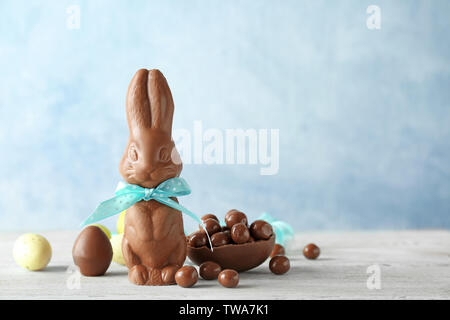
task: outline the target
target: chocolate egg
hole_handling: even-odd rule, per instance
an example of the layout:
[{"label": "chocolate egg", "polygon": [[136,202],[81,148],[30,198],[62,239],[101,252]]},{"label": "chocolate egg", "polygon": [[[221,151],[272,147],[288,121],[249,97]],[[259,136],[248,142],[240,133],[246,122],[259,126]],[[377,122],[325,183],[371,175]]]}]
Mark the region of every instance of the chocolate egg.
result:
[{"label": "chocolate egg", "polygon": [[206,280],[213,280],[217,279],[218,276],[222,269],[217,263],[210,261],[205,261],[207,262],[202,263],[199,268],[199,272],[201,277]]},{"label": "chocolate egg", "polygon": [[[210,218],[203,221],[205,229],[211,237],[213,234],[218,232],[221,231],[221,227],[218,221],[212,218]],[[202,227],[200,231],[204,231],[204,229]]]},{"label": "chocolate egg", "polygon": [[250,235],[249,231],[246,225],[242,223],[238,223],[234,225],[233,226],[231,230],[231,237],[233,241],[237,244],[240,244],[248,242]]},{"label": "chocolate egg", "polygon": [[230,237],[229,233],[223,232],[219,232],[214,234],[211,236],[211,242],[214,248],[215,247],[219,247],[227,244],[230,243]]},{"label": "chocolate egg", "polygon": [[73,259],[74,263],[79,267],[81,274],[88,276],[99,276],[104,274],[107,270],[111,262],[113,255],[112,247],[110,241],[104,232],[98,226],[88,226],[82,230],[75,241],[72,251]]},{"label": "chocolate egg", "polygon": [[316,245],[314,243],[310,243],[305,246],[303,252],[304,256],[308,259],[316,259],[320,254],[320,248]]},{"label": "chocolate egg", "polygon": [[274,257],[270,260],[269,267],[272,273],[279,275],[283,274],[289,271],[290,267],[290,263],[289,259],[285,256],[284,256],[279,255]]},{"label": "chocolate egg", "polygon": [[272,226],[268,223],[266,221],[260,220],[256,220],[251,224],[250,228],[250,232],[253,237],[257,240],[264,240],[268,239],[272,236],[273,232]]},{"label": "chocolate egg", "polygon": [[175,280],[178,285],[182,287],[188,288],[193,286],[198,280],[198,273],[195,267],[186,265],[188,266],[184,266],[178,270],[175,274]]},{"label": "chocolate egg", "polygon": [[205,233],[200,231],[197,231],[193,233],[188,237],[188,242],[189,246],[194,247],[201,247],[206,245],[207,241],[207,237]]},{"label": "chocolate egg", "polygon": [[234,288],[238,285],[239,281],[239,275],[237,271],[230,269],[226,269],[222,271],[221,271],[218,276],[218,282],[223,286],[229,288]]},{"label": "chocolate egg", "polygon": [[231,210],[226,214],[225,219],[226,226],[231,229],[235,223],[242,223],[247,226],[248,226],[248,222],[247,217],[243,212],[233,209],[234,210]]},{"label": "chocolate egg", "polygon": [[270,256],[271,258],[279,255],[285,255],[285,250],[283,246],[279,244],[275,244],[272,252]]},{"label": "chocolate egg", "polygon": [[191,261],[200,266],[204,261],[211,261],[215,262],[225,269],[233,269],[239,272],[249,270],[262,264],[269,256],[273,249],[275,241],[275,233],[269,239],[243,243],[244,244],[232,244],[232,243],[213,248],[213,251],[209,248],[205,246],[199,247],[193,247],[188,244],[187,252]]}]

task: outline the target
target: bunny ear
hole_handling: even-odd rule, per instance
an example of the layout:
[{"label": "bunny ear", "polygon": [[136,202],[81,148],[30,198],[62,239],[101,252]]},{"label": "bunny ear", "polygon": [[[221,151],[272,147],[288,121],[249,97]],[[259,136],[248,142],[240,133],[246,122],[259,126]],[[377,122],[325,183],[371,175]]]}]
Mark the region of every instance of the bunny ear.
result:
[{"label": "bunny ear", "polygon": [[174,109],[174,105],[172,95],[170,89],[166,80],[162,73],[158,69],[148,70],[148,95],[150,103],[151,117],[152,128],[158,128],[171,135]]},{"label": "bunny ear", "polygon": [[126,103],[127,117],[130,130],[149,128],[151,127],[151,122],[150,103],[147,90],[148,74],[148,70],[144,69],[139,69],[133,77],[129,85],[127,94]]}]

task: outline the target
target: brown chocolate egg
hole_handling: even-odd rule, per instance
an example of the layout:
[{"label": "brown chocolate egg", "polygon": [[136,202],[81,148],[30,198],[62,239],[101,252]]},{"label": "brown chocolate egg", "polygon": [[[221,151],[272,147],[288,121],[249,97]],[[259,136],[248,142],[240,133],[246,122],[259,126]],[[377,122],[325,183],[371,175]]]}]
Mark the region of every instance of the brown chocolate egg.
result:
[{"label": "brown chocolate egg", "polygon": [[72,251],[73,261],[79,268],[82,275],[89,276],[99,276],[104,274],[107,270],[112,260],[113,252],[110,241],[104,232],[98,226],[88,226],[82,230],[76,239]]},{"label": "brown chocolate egg", "polygon": [[211,236],[211,242],[214,248],[215,247],[219,247],[227,244],[230,243],[230,237],[229,233],[223,232],[217,232]]},{"label": "brown chocolate egg", "polygon": [[237,223],[236,225],[235,223],[231,229],[231,237],[233,241],[237,244],[247,243],[250,237],[250,233],[249,230],[245,224],[241,223]]},{"label": "brown chocolate egg", "polygon": [[279,275],[283,274],[289,271],[290,267],[290,263],[289,259],[285,256],[276,256],[271,259],[271,260],[269,264],[269,267],[272,273]]},{"label": "brown chocolate egg", "polygon": [[[212,236],[213,234],[221,231],[221,227],[218,221],[214,219],[210,218],[204,221],[203,220],[204,226],[209,235]],[[200,227],[201,229],[199,230],[204,232],[204,229]]]},{"label": "brown chocolate egg", "polygon": [[248,222],[247,217],[243,212],[234,209],[232,210],[231,210],[226,214],[225,219],[226,226],[231,229],[234,224],[238,223],[242,223],[247,226],[248,226]]},{"label": "brown chocolate egg", "polygon": [[278,255],[285,255],[285,250],[283,246],[279,244],[275,244],[272,252],[270,256],[271,258]]},{"label": "brown chocolate egg", "polygon": [[195,267],[191,266],[183,266],[182,268],[178,269],[178,270],[175,274],[175,280],[178,285],[185,288],[192,287],[198,280],[198,273]]},{"label": "brown chocolate egg", "polygon": [[201,219],[203,222],[210,218],[215,220],[219,222],[219,220],[216,215],[212,214],[207,214],[203,216],[202,215]]},{"label": "brown chocolate egg", "polygon": [[232,269],[239,272],[249,270],[262,264],[269,256],[273,249],[275,241],[275,235],[273,234],[269,239],[243,243],[244,244],[236,244],[230,243],[219,247],[215,247],[212,251],[206,245],[198,248],[188,245],[187,250],[188,255],[191,261],[200,266],[204,261],[213,261],[219,264],[224,269]]},{"label": "brown chocolate egg", "polygon": [[218,276],[218,280],[221,285],[228,288],[234,288],[238,285],[239,281],[239,275],[237,271],[231,269],[228,269],[221,271]]},{"label": "brown chocolate egg", "polygon": [[201,231],[196,231],[189,236],[188,245],[192,247],[201,247],[206,245],[207,241],[207,237],[205,233]]},{"label": "brown chocolate egg", "polygon": [[213,280],[217,279],[218,276],[222,269],[219,264],[216,263],[212,261],[206,261],[199,266],[199,272],[201,277],[206,280]]},{"label": "brown chocolate egg", "polygon": [[307,259],[316,259],[320,254],[320,248],[316,245],[314,243],[310,243],[304,247],[303,253],[304,255]]},{"label": "brown chocolate egg", "polygon": [[251,235],[256,239],[254,240],[264,240],[268,239],[272,236],[273,232],[272,226],[268,223],[265,221],[261,220],[257,220],[252,223],[250,227],[250,231]]}]

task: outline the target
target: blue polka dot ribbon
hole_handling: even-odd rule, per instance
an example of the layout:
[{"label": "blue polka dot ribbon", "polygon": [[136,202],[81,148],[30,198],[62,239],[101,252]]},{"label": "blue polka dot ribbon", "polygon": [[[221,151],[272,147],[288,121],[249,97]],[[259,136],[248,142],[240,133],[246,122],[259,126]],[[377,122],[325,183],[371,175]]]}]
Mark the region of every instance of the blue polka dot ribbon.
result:
[{"label": "blue polka dot ribbon", "polygon": [[263,213],[258,219],[264,220],[265,221],[271,224],[274,231],[276,235],[276,243],[278,243],[284,246],[288,242],[293,239],[294,235],[294,231],[292,227],[286,222],[279,220],[277,220],[268,213]]},{"label": "blue polka dot ribbon", "polygon": [[[86,219],[81,224],[82,227],[104,219],[117,214],[127,209],[139,201],[147,201],[154,200],[180,211],[186,214],[198,222],[205,231],[210,242],[210,239],[202,221],[198,216],[175,201],[169,198],[172,197],[186,196],[192,192],[187,182],[182,178],[177,177],[166,180],[154,188],[144,188],[137,185],[128,184],[120,182],[113,198],[107,200],[100,203],[94,212]],[[210,248],[212,248],[211,241],[210,243]]]}]

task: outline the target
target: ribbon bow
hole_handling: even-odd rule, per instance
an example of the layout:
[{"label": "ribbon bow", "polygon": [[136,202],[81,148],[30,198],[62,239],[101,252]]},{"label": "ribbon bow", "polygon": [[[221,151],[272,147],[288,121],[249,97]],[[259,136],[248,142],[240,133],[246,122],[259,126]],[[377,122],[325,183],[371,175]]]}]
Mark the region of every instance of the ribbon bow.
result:
[{"label": "ribbon bow", "polygon": [[166,180],[154,188],[144,188],[140,186],[120,182],[116,190],[114,197],[105,201],[101,202],[94,212],[80,224],[82,227],[104,219],[117,214],[127,209],[136,203],[143,200],[145,201],[154,200],[180,211],[183,212],[198,222],[205,231],[212,249],[211,241],[202,221],[198,216],[175,201],[169,198],[172,197],[177,197],[190,194],[191,190],[186,181],[182,178],[177,177]]}]

